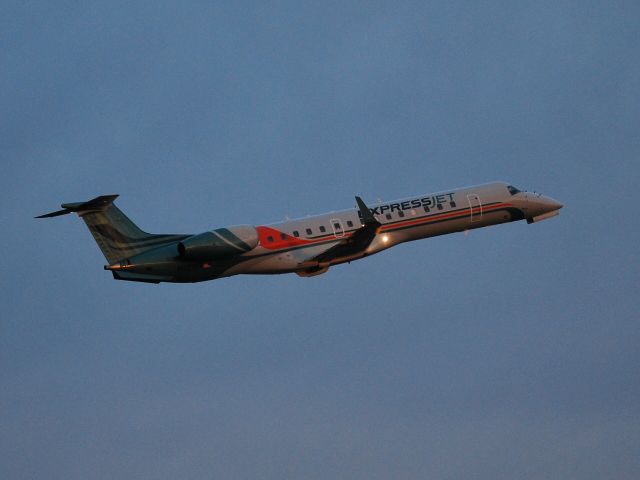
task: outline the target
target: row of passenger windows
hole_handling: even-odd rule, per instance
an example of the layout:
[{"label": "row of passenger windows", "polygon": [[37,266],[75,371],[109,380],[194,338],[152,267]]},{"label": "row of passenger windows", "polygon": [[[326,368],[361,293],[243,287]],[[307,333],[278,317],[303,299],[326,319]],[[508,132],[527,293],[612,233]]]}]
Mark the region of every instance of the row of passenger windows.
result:
[{"label": "row of passenger windows", "polygon": [[[396,213],[400,218],[404,218],[406,216],[405,215],[404,211],[400,210]],[[429,213],[432,211],[431,207],[425,205],[423,208],[425,213]],[[385,217],[388,221],[392,219],[392,215],[391,213],[387,213],[386,212]],[[444,209],[444,205],[442,204],[437,204],[436,206],[437,210],[442,210]],[[456,208],[457,204],[453,201],[452,200],[449,204],[452,208]]]},{"label": "row of passenger windows", "polygon": [[[341,231],[342,227],[340,223],[336,222],[333,225],[335,231]],[[305,233],[309,236],[313,234],[313,230],[310,228],[306,228]],[[300,233],[298,230],[294,230],[292,233],[295,238],[300,237]],[[322,225],[318,227],[321,233],[326,233],[326,227]],[[350,219],[346,223],[349,228],[353,228],[353,223]],[[281,240],[286,240],[287,235],[281,232],[280,237]],[[271,242],[275,241],[274,240],[273,236],[267,236],[267,241],[271,243]]]},{"label": "row of passenger windows", "polygon": [[[337,222],[333,224],[335,231],[341,231],[342,229],[341,224]],[[313,235],[313,230],[310,228],[306,228],[305,231],[307,236]],[[400,218],[404,218],[405,214],[403,210],[398,210],[397,214]],[[292,233],[295,238],[300,237],[300,233],[298,230],[294,230]],[[326,233],[326,227],[322,225],[318,227],[321,233]],[[426,213],[432,212],[430,206],[424,206],[423,208]],[[392,214],[386,212],[385,217],[388,221],[392,219]],[[437,210],[443,210],[444,208],[443,204],[437,204],[436,206]],[[281,232],[280,237],[281,240],[286,240],[287,235]],[[350,219],[346,223],[349,228],[353,227],[353,223]],[[272,243],[274,240],[273,236],[268,236],[267,239],[268,242]],[[456,204],[453,200],[449,203],[452,208],[456,208]]]},{"label": "row of passenger windows", "polygon": [[[332,225],[335,231],[340,231],[342,230],[342,226],[340,223],[336,222]],[[322,225],[318,227],[321,233],[326,233],[326,227]],[[313,234],[313,230],[307,227],[305,231],[307,235],[311,235]],[[352,228],[354,223],[350,220],[346,221],[347,227]],[[293,236],[295,237],[299,237],[299,231],[295,230],[293,232]]]},{"label": "row of passenger windows", "polygon": [[[451,208],[456,208],[457,206],[455,202],[456,201],[450,201],[449,204]],[[442,210],[444,209],[444,205],[442,204],[437,204],[436,207],[438,210]],[[431,210],[432,209],[428,206],[424,206],[424,211],[428,214]]]}]

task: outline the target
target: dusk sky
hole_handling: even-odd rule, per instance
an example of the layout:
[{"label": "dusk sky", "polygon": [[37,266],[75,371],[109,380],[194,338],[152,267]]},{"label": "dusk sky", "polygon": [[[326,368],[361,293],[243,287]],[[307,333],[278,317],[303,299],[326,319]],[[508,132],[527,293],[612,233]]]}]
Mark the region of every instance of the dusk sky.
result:
[{"label": "dusk sky", "polygon": [[[611,1],[469,2],[44,2],[4,1],[0,7],[0,86],[1,224],[5,240],[0,262],[0,479],[205,479],[628,479],[640,477],[640,229],[637,190],[640,179],[640,3]],[[352,207],[356,194],[373,203],[496,180],[541,192],[566,204],[559,217],[531,225],[520,222],[409,243],[316,276],[239,276],[196,284],[143,284],[116,281],[102,268],[105,260],[82,221],[74,216],[34,221],[34,216],[103,194],[121,194],[116,204],[143,229],[155,233],[195,233],[236,224],[262,224]]]}]

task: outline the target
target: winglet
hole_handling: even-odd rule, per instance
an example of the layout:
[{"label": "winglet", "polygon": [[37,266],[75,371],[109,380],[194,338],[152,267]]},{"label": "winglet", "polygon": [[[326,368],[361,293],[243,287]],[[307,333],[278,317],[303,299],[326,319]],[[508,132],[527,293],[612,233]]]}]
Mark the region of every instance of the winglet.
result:
[{"label": "winglet", "polygon": [[119,195],[104,195],[85,202],[65,203],[60,206],[64,209],[53,212],[34,217],[35,218],[49,218],[67,214],[69,213],[92,210],[100,210],[111,204]]},{"label": "winglet", "polygon": [[370,209],[366,205],[363,201],[359,196],[355,196],[355,197],[360,213],[361,220],[364,225],[378,223]]}]

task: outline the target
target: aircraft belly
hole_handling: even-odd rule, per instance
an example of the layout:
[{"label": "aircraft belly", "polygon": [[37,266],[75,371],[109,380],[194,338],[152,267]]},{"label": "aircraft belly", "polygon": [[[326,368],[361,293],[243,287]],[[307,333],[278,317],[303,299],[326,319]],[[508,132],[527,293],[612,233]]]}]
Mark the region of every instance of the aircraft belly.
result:
[{"label": "aircraft belly", "polygon": [[233,274],[241,273],[246,274],[261,274],[284,273],[293,272],[300,269],[301,264],[330,248],[334,243],[295,249],[256,256],[252,258],[250,257],[229,270]]},{"label": "aircraft belly", "polygon": [[475,221],[471,221],[469,216],[452,219],[442,222],[434,223],[403,229],[394,230],[390,229],[387,233],[392,240],[388,246],[403,242],[415,240],[473,229],[518,220],[522,218],[522,216],[507,210],[499,210],[484,213],[482,217]]}]

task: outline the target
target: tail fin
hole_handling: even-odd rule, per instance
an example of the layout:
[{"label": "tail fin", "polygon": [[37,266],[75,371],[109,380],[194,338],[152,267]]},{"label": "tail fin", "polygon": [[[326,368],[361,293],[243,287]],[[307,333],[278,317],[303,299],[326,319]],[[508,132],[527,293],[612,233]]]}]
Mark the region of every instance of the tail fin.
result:
[{"label": "tail fin", "polygon": [[36,217],[37,218],[48,218],[75,212],[83,219],[105,257],[110,264],[162,245],[178,241],[186,237],[186,235],[178,235],[150,234],[141,230],[119,209],[112,203],[119,195],[103,195],[86,202],[68,203],[60,205],[64,209]]}]

